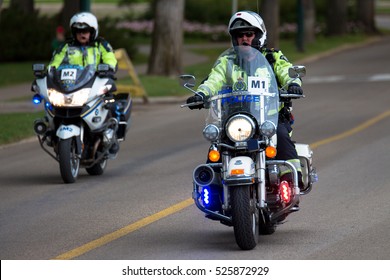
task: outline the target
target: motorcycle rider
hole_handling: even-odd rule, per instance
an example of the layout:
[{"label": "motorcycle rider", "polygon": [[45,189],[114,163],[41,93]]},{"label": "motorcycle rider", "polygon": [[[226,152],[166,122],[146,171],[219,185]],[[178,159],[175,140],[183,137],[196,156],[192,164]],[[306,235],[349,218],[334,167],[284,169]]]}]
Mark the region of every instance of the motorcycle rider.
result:
[{"label": "motorcycle rider", "polygon": [[[249,49],[256,48],[264,55],[272,66],[279,85],[283,85],[288,84],[291,80],[288,74],[288,69],[292,65],[283,54],[280,50],[265,48],[266,44],[267,32],[263,20],[257,13],[250,11],[241,11],[234,14],[230,19],[228,28],[233,46],[248,46]],[[295,166],[298,172],[298,176],[299,188],[303,188],[302,176],[300,163],[295,146],[290,136],[292,130],[291,126],[292,118],[289,108],[281,104],[279,112],[279,121],[277,129],[277,155],[275,159],[282,160],[287,160]],[[196,91],[202,96],[196,95],[192,96],[187,99],[187,104],[202,101],[209,97],[217,94],[223,84],[227,81],[231,80],[233,89],[235,81],[233,81],[233,72],[237,71],[233,66],[234,61],[226,56],[219,58],[214,65],[208,77],[202,82]],[[295,80],[293,83],[289,84],[288,91],[290,93],[302,95],[301,80]],[[281,170],[281,180],[293,181],[289,169]],[[189,109],[200,109],[205,106],[201,104],[199,105],[190,105]],[[246,59],[250,59],[249,54]]]},{"label": "motorcycle rider", "polygon": [[70,24],[69,25],[71,30],[72,38],[63,43],[60,47],[55,50],[51,61],[48,67],[54,67],[58,68],[62,63],[67,62],[68,64],[84,66],[91,64],[95,64],[104,63],[109,65],[112,74],[115,74],[117,70],[117,61],[113,49],[107,40],[101,37],[98,37],[98,31],[99,31],[97,18],[92,13],[86,12],[76,13],[70,20]]},{"label": "motorcycle rider", "polygon": [[[82,12],[74,15],[70,20],[69,26],[71,30],[72,38],[66,41],[54,51],[52,59],[48,66],[48,72],[64,63],[66,64],[77,65],[84,67],[91,64],[97,65],[101,63],[108,64],[110,69],[107,74],[108,77],[113,78],[118,68],[118,64],[113,49],[108,41],[101,37],[98,37],[98,31],[99,31],[97,18],[92,13],[86,12]],[[119,143],[114,143],[110,149],[110,153],[115,154],[119,151]],[[113,103],[111,110],[113,116],[116,116],[116,109]]]}]

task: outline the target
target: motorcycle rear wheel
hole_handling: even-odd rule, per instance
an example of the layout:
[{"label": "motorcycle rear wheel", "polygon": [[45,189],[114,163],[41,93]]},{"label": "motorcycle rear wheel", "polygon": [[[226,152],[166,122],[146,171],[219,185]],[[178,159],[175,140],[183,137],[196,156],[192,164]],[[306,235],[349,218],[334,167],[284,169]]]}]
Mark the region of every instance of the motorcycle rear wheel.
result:
[{"label": "motorcycle rear wheel", "polygon": [[259,211],[256,205],[256,199],[254,195],[251,195],[251,188],[247,186],[236,186],[231,189],[232,218],[233,225],[235,237],[237,245],[243,250],[250,250],[256,247],[258,242],[259,234]]},{"label": "motorcycle rear wheel", "polygon": [[65,183],[74,183],[78,175],[80,164],[80,158],[77,153],[77,149],[76,142],[75,138],[67,138],[69,139],[60,140],[58,144],[58,149],[59,161],[61,177]]}]

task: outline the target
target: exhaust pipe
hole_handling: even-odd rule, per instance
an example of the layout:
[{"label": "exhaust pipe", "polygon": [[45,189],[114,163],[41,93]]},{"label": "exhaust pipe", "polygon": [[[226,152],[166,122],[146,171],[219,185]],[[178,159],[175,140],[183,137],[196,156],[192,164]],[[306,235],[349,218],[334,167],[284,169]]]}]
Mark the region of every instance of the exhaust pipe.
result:
[{"label": "exhaust pipe", "polygon": [[215,179],[215,175],[214,171],[210,166],[206,164],[203,164],[198,166],[194,169],[193,176],[193,181],[199,186],[207,186],[211,184]]}]

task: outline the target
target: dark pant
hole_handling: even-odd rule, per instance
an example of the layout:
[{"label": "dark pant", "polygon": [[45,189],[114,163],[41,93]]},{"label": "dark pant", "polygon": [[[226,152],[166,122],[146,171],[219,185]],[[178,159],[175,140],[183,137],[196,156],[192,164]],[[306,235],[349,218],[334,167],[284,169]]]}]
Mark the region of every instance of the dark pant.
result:
[{"label": "dark pant", "polygon": [[292,130],[290,123],[289,124],[286,120],[285,122],[279,122],[277,129],[277,154],[275,159],[279,160],[283,160],[298,159],[298,156],[296,151],[295,146],[289,134]]}]

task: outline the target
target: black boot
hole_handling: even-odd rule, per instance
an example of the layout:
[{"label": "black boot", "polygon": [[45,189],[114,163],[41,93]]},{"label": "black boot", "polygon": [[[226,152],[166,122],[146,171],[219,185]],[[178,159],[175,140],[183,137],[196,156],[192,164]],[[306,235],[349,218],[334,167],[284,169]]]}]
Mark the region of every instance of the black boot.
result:
[{"label": "black boot", "polygon": [[112,154],[117,154],[119,150],[120,147],[118,142],[116,140],[111,146],[109,150],[109,153]]},{"label": "black boot", "polygon": [[296,172],[298,173],[298,186],[301,191],[305,189],[305,187],[303,181],[302,173],[300,171]]}]

